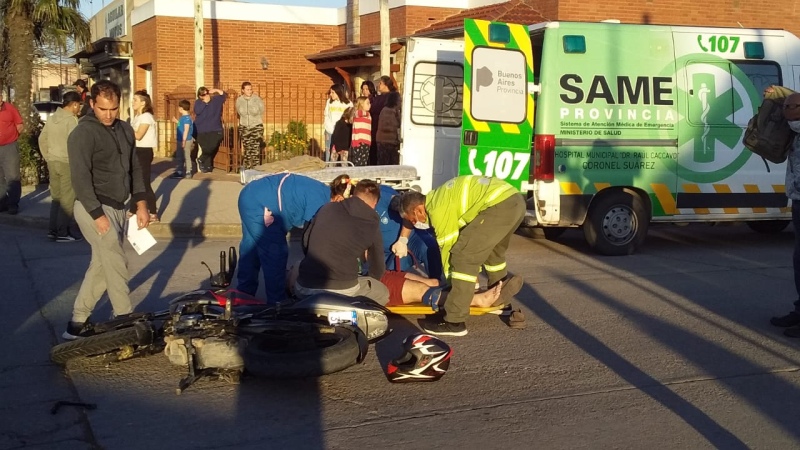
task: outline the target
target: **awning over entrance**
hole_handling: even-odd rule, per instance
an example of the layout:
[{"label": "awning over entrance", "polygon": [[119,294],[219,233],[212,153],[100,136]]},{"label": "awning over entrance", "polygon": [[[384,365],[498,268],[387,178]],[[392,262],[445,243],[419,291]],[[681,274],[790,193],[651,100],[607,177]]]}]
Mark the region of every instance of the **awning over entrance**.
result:
[{"label": "awning over entrance", "polygon": [[[92,43],[85,48],[71,55],[80,64],[81,72],[88,75],[94,81],[104,79],[114,81],[120,88],[122,93],[121,104],[121,111],[127,111],[132,107],[133,99],[132,46],[131,42],[114,38],[104,37]],[[133,116],[132,110],[127,114],[121,114],[121,118],[126,119],[128,115]]]},{"label": "awning over entrance", "polygon": [[83,60],[87,60],[92,67],[99,69],[111,65],[115,65],[123,61],[127,62],[132,57],[132,42],[106,37],[98,40],[90,44],[83,49],[69,56],[75,59],[79,64]]},{"label": "awning over entrance", "polygon": [[[380,43],[372,43],[370,44],[348,45],[337,46],[312,55],[307,55],[306,59],[315,64],[315,68],[320,71],[335,70],[344,80],[350,90],[353,90],[351,74],[347,69],[366,67],[380,67]],[[392,39],[390,46],[390,53],[393,54],[403,48],[404,40]],[[394,73],[400,71],[400,64],[391,64],[390,71]]]}]

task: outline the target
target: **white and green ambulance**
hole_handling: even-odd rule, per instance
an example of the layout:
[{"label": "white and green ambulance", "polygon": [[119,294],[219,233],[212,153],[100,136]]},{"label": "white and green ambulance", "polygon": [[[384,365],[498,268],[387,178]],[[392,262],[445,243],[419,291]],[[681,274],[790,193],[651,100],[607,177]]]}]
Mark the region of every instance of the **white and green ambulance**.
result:
[{"label": "white and green ambulance", "polygon": [[404,87],[402,163],[416,166],[421,179],[417,188],[425,192],[459,173],[502,177],[529,195],[527,226],[542,226],[551,237],[569,227],[582,227],[589,245],[600,254],[618,255],[634,253],[643,243],[650,222],[701,222],[746,221],[755,231],[780,231],[788,225],[791,211],[784,190],[785,165],[774,165],[751,153],[741,143],[745,127],[761,103],[763,89],[774,84],[800,91],[800,39],[783,30],[557,22],[528,26],[473,20],[466,20],[464,42],[432,39],[410,39],[407,49]]}]

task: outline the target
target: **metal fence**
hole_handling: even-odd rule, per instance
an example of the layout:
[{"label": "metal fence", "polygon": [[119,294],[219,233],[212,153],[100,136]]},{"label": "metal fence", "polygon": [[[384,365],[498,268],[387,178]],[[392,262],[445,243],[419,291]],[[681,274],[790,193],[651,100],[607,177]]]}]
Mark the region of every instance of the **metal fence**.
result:
[{"label": "metal fence", "polygon": [[[285,159],[303,154],[321,157],[324,139],[323,116],[328,90],[277,81],[263,84],[253,84],[254,95],[261,97],[265,103],[265,113],[263,118],[265,131],[264,139],[266,144],[261,153],[261,164]],[[238,131],[239,119],[235,109],[236,100],[241,94],[240,85],[220,87],[229,95],[223,108],[222,119],[224,132],[223,141],[214,162],[214,167],[229,172],[236,172],[241,165],[242,147]],[[181,100],[186,99],[193,105],[196,98],[196,92],[173,92],[165,95],[166,110],[160,117],[165,118],[159,124],[163,154],[170,156],[175,152],[176,128],[174,120],[179,116],[178,105]],[[305,145],[286,145],[275,133],[285,133],[291,122],[301,122],[305,125],[307,134],[304,140]]]}]

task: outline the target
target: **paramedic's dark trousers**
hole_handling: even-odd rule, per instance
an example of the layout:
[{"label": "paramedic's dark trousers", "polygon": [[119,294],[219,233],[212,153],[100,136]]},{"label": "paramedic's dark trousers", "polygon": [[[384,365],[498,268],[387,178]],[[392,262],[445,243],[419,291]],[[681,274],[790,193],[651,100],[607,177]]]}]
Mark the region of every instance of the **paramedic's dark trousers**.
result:
[{"label": "paramedic's dark trousers", "polygon": [[525,200],[521,194],[511,197],[479,213],[475,219],[462,229],[458,239],[451,250],[451,277],[452,289],[445,304],[445,320],[452,323],[465,322],[469,314],[469,308],[474,292],[476,279],[483,265],[488,275],[489,286],[504,278],[507,274],[505,254],[510,242],[511,237],[523,220],[526,209]]}]

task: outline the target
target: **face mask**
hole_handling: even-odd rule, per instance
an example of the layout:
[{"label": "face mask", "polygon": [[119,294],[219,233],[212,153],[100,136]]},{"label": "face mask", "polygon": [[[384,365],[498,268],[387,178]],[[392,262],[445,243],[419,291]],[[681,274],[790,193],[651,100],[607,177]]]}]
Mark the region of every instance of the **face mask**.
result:
[{"label": "face mask", "polygon": [[797,132],[795,133],[800,133],[800,120],[796,120],[798,121],[788,121],[788,124],[792,131]]},{"label": "face mask", "polygon": [[430,225],[427,223],[419,221],[417,221],[414,225],[415,228],[421,230],[426,230],[430,229]]},{"label": "face mask", "polygon": [[[415,228],[421,230],[426,230],[430,229],[430,227],[429,223],[421,221],[417,219],[414,225]],[[430,218],[426,218],[427,221]]]}]

